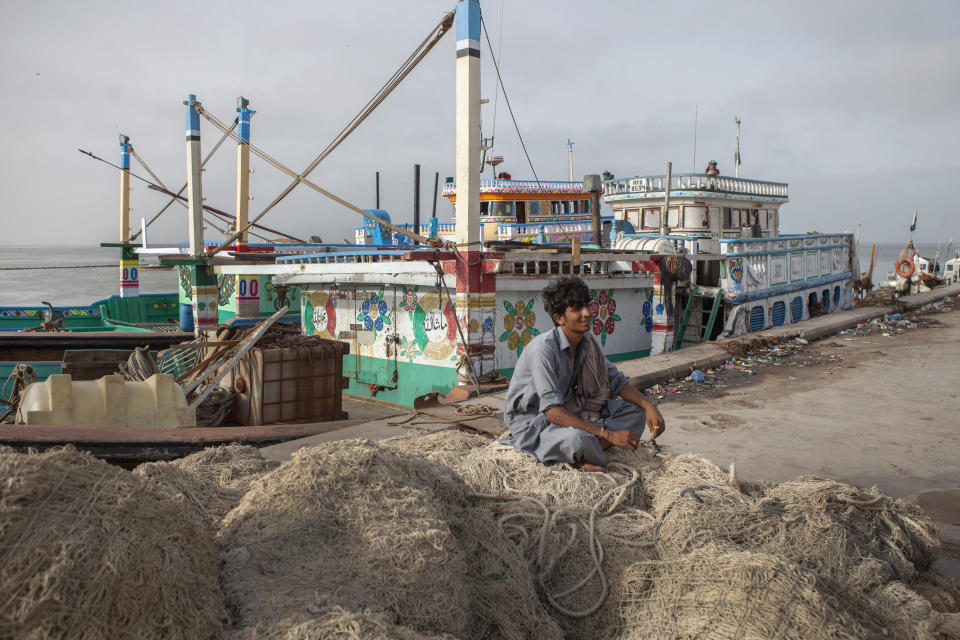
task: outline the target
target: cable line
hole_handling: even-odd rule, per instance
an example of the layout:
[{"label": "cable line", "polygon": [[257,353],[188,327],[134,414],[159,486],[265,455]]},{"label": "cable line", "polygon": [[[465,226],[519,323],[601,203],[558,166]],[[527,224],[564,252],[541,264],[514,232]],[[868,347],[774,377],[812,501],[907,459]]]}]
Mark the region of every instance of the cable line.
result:
[{"label": "cable line", "polygon": [[[350,135],[394,90],[454,25],[455,12],[451,11],[433,28],[424,39],[357,115],[347,123],[341,131],[301,174],[293,174],[294,181],[289,185],[249,223],[248,227],[259,220],[301,183],[306,183],[306,177]],[[239,229],[214,251],[218,251],[240,236],[245,229]],[[355,208],[323,190],[320,191],[350,208]],[[199,103],[193,103],[198,112],[205,113]],[[251,143],[251,150],[255,152],[255,148]]]}]

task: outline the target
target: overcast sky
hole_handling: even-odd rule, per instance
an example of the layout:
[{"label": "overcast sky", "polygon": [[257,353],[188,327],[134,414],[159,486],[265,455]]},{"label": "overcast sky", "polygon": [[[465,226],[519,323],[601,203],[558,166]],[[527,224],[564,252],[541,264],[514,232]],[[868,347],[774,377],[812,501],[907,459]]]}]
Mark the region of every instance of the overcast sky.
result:
[{"label": "overcast sky", "polygon": [[[920,210],[919,240],[960,237],[956,187],[960,164],[960,3],[870,1],[760,2],[568,2],[564,0],[483,0],[482,9],[495,48],[500,47],[503,81],[536,172],[542,180],[567,177],[567,138],[574,141],[576,176],[609,170],[619,177],[662,173],[669,159],[676,172],[702,171],[708,160],[717,159],[722,173],[733,175],[734,115],[742,117],[742,176],[790,183],[790,201],[781,212],[782,232],[854,230],[861,219],[865,241],[903,241],[914,209]],[[92,243],[118,240],[119,172],[76,152],[78,146],[118,164],[120,132],[129,135],[138,152],[167,185],[177,189],[185,182],[184,99],[191,92],[220,120],[233,120],[237,95],[252,100],[252,141],[298,172],[307,166],[453,5],[454,0],[343,2],[3,1],[0,5],[0,118],[4,131],[0,168],[1,244]],[[454,36],[450,33],[371,117],[310,178],[363,208],[374,206],[374,171],[381,170],[381,203],[397,222],[411,220],[413,163],[423,165],[422,216],[430,216],[433,174],[454,175]],[[358,216],[302,186],[264,218],[263,223],[300,236],[318,235],[333,243],[352,236]],[[500,94],[496,102],[493,68],[483,42],[484,136],[495,135],[495,149],[515,179],[532,176]],[[226,144],[203,174],[207,204],[233,212],[235,205],[235,146]],[[254,158],[252,216],[289,183],[285,175]],[[173,206],[149,233],[151,242],[186,240],[186,210]],[[134,180],[132,221],[152,216],[166,200]],[[204,155],[221,136],[206,121],[202,126]],[[451,206],[441,199],[438,216],[449,219]],[[699,104],[695,166],[694,113]]]}]

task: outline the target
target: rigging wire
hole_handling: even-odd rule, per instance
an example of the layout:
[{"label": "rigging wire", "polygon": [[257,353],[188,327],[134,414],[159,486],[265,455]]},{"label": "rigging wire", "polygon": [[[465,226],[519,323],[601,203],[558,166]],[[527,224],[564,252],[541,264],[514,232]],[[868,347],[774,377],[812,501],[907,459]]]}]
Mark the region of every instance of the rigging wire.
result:
[{"label": "rigging wire", "polygon": [[[175,200],[180,200],[184,201],[188,199],[142,177],[131,171],[128,170],[131,176],[147,184],[148,188],[158,191],[169,196]],[[306,241],[296,237],[270,228],[263,225],[254,225],[259,229],[272,233],[278,234],[300,243],[306,243]],[[202,209],[233,221],[234,216],[216,208],[203,204]],[[79,152],[115,168],[119,170],[123,170],[121,167],[98,156],[90,152],[78,148]]]},{"label": "rigging wire", "polygon": [[[130,144],[130,152],[137,161],[159,185],[166,189],[167,187],[155,172],[151,169],[137,152],[134,146]],[[228,234],[227,230],[220,227],[212,220],[208,216],[204,216],[202,220],[224,236]],[[183,200],[176,200],[185,208],[189,207]],[[257,236],[256,237],[266,240],[263,236]]]},{"label": "rigging wire", "polygon": [[[525,156],[539,188],[543,188],[540,181],[533,166],[532,161],[527,150],[503,84],[496,58],[491,55],[498,80],[498,84],[503,95]],[[488,47],[492,53],[493,49],[486,24],[481,15],[481,23]],[[567,232],[562,222],[557,219],[556,223],[565,238],[572,241],[572,237]],[[599,243],[599,237],[595,240]]]},{"label": "rigging wire", "polygon": [[[501,87],[498,73],[496,86],[495,87],[492,128],[491,135],[491,148],[495,140],[495,136],[497,113],[498,99]],[[497,63],[502,62],[502,36],[505,0],[501,0],[500,25],[500,32],[498,36],[498,49],[496,59]]]},{"label": "rigging wire", "polygon": [[[533,166],[532,161],[527,150],[518,126],[508,97],[505,90],[497,61],[493,56],[491,56],[497,76],[500,89],[503,93],[505,101],[526,158],[536,181],[540,187],[540,181]],[[481,15],[481,23],[488,46],[491,51],[493,50],[490,40],[489,33],[485,22]]]},{"label": "rigging wire", "polygon": [[[340,132],[302,173],[293,175],[294,180],[248,224],[248,227],[259,220],[299,185],[328,156],[370,115],[417,66],[422,60],[453,26],[455,13],[451,11],[444,16],[373,97],[367,103],[360,112],[351,119]],[[238,229],[234,234],[212,252],[218,251],[234,241],[244,230]],[[194,103],[195,108],[200,109],[200,104]],[[254,150],[253,144],[250,150]]]},{"label": "rigging wire", "polygon": [[[201,162],[201,169],[205,165],[218,150],[223,143],[227,139],[228,135],[226,133]],[[172,198],[145,224],[148,228],[152,223],[158,219],[160,215],[168,209],[170,205],[177,201],[177,198]],[[130,238],[131,242],[136,240],[139,236],[142,230],[136,231]],[[182,187],[177,191],[176,195],[181,195],[188,185],[185,182]],[[238,125],[238,120],[235,117],[231,131]]]}]

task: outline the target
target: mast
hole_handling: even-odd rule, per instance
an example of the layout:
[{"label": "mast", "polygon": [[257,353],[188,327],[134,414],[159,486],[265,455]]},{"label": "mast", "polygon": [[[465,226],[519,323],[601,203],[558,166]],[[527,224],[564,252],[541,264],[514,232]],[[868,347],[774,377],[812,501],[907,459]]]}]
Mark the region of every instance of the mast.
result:
[{"label": "mast", "polygon": [[667,162],[666,173],[666,178],[664,188],[664,204],[660,221],[660,235],[664,236],[669,235],[670,231],[668,224],[668,219],[670,200],[670,196],[672,177],[672,162]]},{"label": "mast", "polygon": [[570,182],[574,180],[573,167],[573,148],[574,142],[569,139],[567,141],[568,150],[569,178]]},{"label": "mast", "polygon": [[204,247],[203,238],[200,131],[199,115],[195,107],[198,102],[194,94],[190,94],[184,104],[186,108],[186,137],[187,183],[189,219],[189,247],[191,259],[189,267],[191,274],[191,297],[195,336],[200,337],[207,336],[216,331],[218,320],[218,300],[217,281],[212,267],[203,258]]},{"label": "mast", "polygon": [[736,145],[734,154],[735,176],[739,178],[740,174],[741,155],[740,152],[740,137],[742,120],[737,116],[735,116],[735,122],[737,129]]},{"label": "mast", "polygon": [[238,135],[237,158],[237,188],[236,211],[236,227],[238,231],[243,230],[237,238],[236,243],[238,252],[247,250],[248,234],[246,228],[248,224],[249,201],[250,167],[250,119],[255,112],[248,107],[249,101],[242,96],[238,98]]},{"label": "mast", "polygon": [[184,104],[186,108],[186,140],[187,182],[189,221],[189,247],[191,256],[196,257],[203,253],[202,189],[201,182],[201,159],[199,115],[195,108],[196,98],[195,94],[190,94]]},{"label": "mast", "polygon": [[493,314],[493,295],[484,295],[483,257],[480,230],[480,173],[481,167],[480,102],[480,57],[481,12],[479,0],[458,0],[456,8],[456,206],[456,241],[461,259],[453,260],[456,276],[456,314],[459,338],[465,342],[465,352],[457,364],[458,383],[474,384],[479,392],[477,377],[493,372],[493,353],[483,347],[483,334],[484,318]]},{"label": "mast", "polygon": [[120,294],[122,298],[138,296],[139,292],[139,258],[132,246],[127,246],[131,231],[129,218],[130,210],[130,158],[132,147],[128,136],[120,133],[119,140],[121,151],[120,165],[121,169],[121,227],[120,242],[125,244],[121,248],[120,271]]},{"label": "mast", "polygon": [[480,240],[480,102],[480,0],[458,0],[456,11],[456,180],[457,191],[455,220],[456,224],[456,241],[462,251],[473,251]]}]

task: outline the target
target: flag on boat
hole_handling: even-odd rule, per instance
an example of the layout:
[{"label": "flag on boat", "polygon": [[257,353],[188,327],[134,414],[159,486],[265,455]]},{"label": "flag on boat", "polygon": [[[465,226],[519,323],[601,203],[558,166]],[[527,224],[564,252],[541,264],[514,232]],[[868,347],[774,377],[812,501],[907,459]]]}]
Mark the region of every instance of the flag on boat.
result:
[{"label": "flag on boat", "polygon": [[910,229],[911,232],[914,232],[916,229],[918,216],[918,212],[916,210],[915,212],[912,223]]}]

